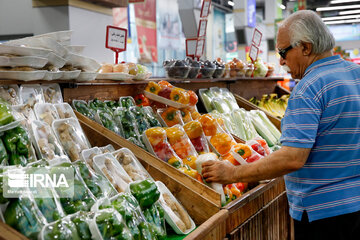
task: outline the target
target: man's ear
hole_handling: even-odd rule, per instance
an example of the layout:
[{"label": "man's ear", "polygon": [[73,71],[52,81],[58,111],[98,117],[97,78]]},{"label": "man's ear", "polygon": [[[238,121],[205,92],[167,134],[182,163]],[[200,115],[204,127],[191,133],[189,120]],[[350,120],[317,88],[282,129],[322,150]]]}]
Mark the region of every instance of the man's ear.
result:
[{"label": "man's ear", "polygon": [[305,56],[309,56],[311,54],[312,50],[312,44],[307,42],[301,42],[303,55]]}]

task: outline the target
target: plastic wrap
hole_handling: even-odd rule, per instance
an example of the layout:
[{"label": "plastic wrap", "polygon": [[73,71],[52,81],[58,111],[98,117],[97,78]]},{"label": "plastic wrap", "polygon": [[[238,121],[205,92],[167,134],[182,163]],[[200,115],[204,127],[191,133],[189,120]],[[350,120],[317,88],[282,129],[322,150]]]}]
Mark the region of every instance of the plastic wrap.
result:
[{"label": "plastic wrap", "polygon": [[198,154],[209,152],[209,147],[204,133],[201,125],[199,121],[193,121],[189,122],[184,125],[184,129],[186,133],[194,147]]},{"label": "plastic wrap", "polygon": [[102,152],[98,147],[94,147],[92,148],[83,150],[81,153],[82,158],[89,166],[90,167],[94,170],[95,170],[94,166],[93,159],[96,155],[98,155],[102,154]]},{"label": "plastic wrap", "polygon": [[72,223],[74,223],[76,229],[79,235],[81,240],[90,240],[92,239],[92,235],[90,231],[90,228],[89,223],[95,214],[92,212],[86,212],[80,211],[70,216]]},{"label": "plastic wrap", "polygon": [[139,135],[137,127],[135,123],[135,118],[129,109],[123,108],[117,108],[115,112],[114,113],[114,118],[117,125],[121,127],[123,137],[126,139],[133,138],[137,140],[139,139]]},{"label": "plastic wrap", "polygon": [[166,129],[167,138],[172,148],[181,159],[183,159],[187,157],[193,156],[197,157],[197,153],[189,138],[188,138],[186,133],[181,125],[176,125],[174,126]]},{"label": "plastic wrap", "polygon": [[126,148],[122,148],[112,153],[113,155],[116,159],[122,166],[127,173],[133,181],[142,180],[144,180],[152,177],[149,174],[134,155],[130,150]]},{"label": "plastic wrap", "polygon": [[121,129],[119,128],[114,120],[112,115],[107,111],[101,110],[97,110],[97,112],[94,119],[106,128],[116,133],[117,134],[122,136]]},{"label": "plastic wrap", "polygon": [[143,110],[145,114],[145,116],[151,128],[152,127],[161,127],[161,124],[158,119],[156,114],[155,114],[153,110],[149,105],[148,107],[144,107]]},{"label": "plastic wrap", "polygon": [[136,123],[137,127],[138,130],[140,135],[147,129],[150,128],[150,125],[148,121],[147,120],[146,115],[143,108],[142,107],[134,106],[132,107],[130,107],[130,112],[132,112],[132,113],[135,118]]},{"label": "plastic wrap", "polygon": [[58,115],[60,119],[71,118],[76,118],[76,116],[73,110],[69,104],[67,103],[59,103],[54,105],[57,111]]},{"label": "plastic wrap", "polygon": [[16,105],[20,104],[19,89],[18,85],[4,85],[0,86],[0,97],[11,105]]},{"label": "plastic wrap", "polygon": [[80,159],[80,155],[82,150],[90,148],[90,145],[87,139],[82,130],[80,125],[76,119],[72,118],[57,120],[53,122],[52,127],[56,135],[70,159],[73,162]]},{"label": "plastic wrap", "polygon": [[60,87],[59,84],[42,84],[41,87],[43,91],[44,98],[46,103],[54,103],[52,104],[58,103],[62,103],[63,101],[63,100]]},{"label": "plastic wrap", "polygon": [[96,112],[94,109],[88,107],[87,103],[85,101],[81,100],[73,100],[72,102],[72,106],[73,106],[75,110],[87,117],[94,120]]},{"label": "plastic wrap", "polygon": [[111,153],[107,153],[105,154],[98,155],[94,157],[94,166],[96,171],[102,174],[106,177],[118,192],[124,192],[126,189],[128,185],[132,180],[120,164],[114,157]]},{"label": "plastic wrap", "polygon": [[121,105],[121,107],[129,109],[131,107],[136,106],[134,99],[130,96],[124,96],[126,97],[121,97],[119,98],[119,102]]},{"label": "plastic wrap", "polygon": [[55,106],[50,103],[36,103],[34,107],[34,111],[37,118],[37,119],[46,123],[51,126],[54,121],[58,119],[59,119],[59,117],[56,109]]},{"label": "plastic wrap", "polygon": [[42,230],[39,239],[42,240],[51,240],[55,239],[64,240],[66,239],[81,240],[79,233],[77,231],[75,224],[71,221],[69,217],[67,217],[62,219],[51,224],[45,226]]},{"label": "plastic wrap", "polygon": [[169,127],[171,127],[177,124],[183,125],[185,123],[183,123],[180,111],[178,109],[171,107],[167,107],[169,108],[161,108],[157,110],[157,115],[158,113],[159,118],[162,122],[162,125]]},{"label": "plastic wrap", "polygon": [[32,107],[37,103],[43,103],[45,102],[42,89],[39,84],[35,84],[31,85],[30,84],[28,85],[21,85],[20,88],[19,93],[20,91],[20,100],[21,104],[26,104]]},{"label": "plastic wrap", "polygon": [[34,121],[33,121],[31,125],[34,138],[35,146],[38,152],[40,157],[46,159],[51,160],[57,157],[63,156],[65,154],[62,148],[62,147],[55,136],[52,129],[51,128],[47,123],[36,120]]}]

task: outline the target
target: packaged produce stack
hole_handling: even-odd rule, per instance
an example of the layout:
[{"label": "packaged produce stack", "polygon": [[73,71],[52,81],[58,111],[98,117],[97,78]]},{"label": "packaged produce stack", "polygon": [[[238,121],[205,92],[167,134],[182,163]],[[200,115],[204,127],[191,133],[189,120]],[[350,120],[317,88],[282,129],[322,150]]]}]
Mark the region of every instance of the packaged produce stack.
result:
[{"label": "packaged produce stack", "polygon": [[[0,202],[1,206],[0,217],[6,223],[31,239],[163,239],[166,235],[165,221],[172,227],[177,234],[187,234],[195,228],[195,224],[186,211],[166,187],[160,182],[154,182],[149,174],[142,166],[130,150],[123,148],[116,151],[111,145],[103,147],[91,147],[70,105],[62,102],[62,97],[57,84],[52,85],[20,86],[2,86],[1,90],[0,109],[1,113],[0,130],[2,134],[0,140],[0,156],[1,164],[0,169],[1,187]],[[54,173],[59,167],[66,168],[74,173],[74,178],[68,181],[69,187],[73,189],[73,195],[64,196],[69,188],[47,188],[36,187],[36,194],[31,191],[26,191],[17,198],[5,198],[3,194],[3,182],[13,173],[23,172],[27,174],[36,173]],[[122,103],[127,104],[129,99],[122,99]]]},{"label": "packaged produce stack", "polygon": [[262,96],[261,100],[256,99],[256,97],[251,98],[249,101],[253,103],[263,110],[272,115],[279,118],[283,118],[284,117],[287,106],[288,100],[290,96],[288,95],[284,95],[279,98],[278,98],[278,94],[274,93],[269,95],[266,94]]},{"label": "packaged produce stack", "polygon": [[213,61],[205,60],[207,61],[197,61],[190,58],[186,58],[185,60],[167,60],[162,63],[166,72],[166,77],[171,78],[189,79],[202,78],[226,78],[249,77],[269,77],[273,75],[274,69],[274,65],[269,63],[267,64],[265,63],[259,58],[254,64],[250,62],[244,62],[236,58],[226,64],[220,57]]},{"label": "packaged produce stack", "polygon": [[265,139],[269,147],[276,150],[279,146],[279,141],[281,134],[279,130],[275,127],[267,117],[264,112],[257,110],[246,111],[246,110],[239,108],[233,95],[227,89],[214,87],[209,89],[199,89],[200,99],[201,99],[207,111],[215,118],[219,120],[221,124],[223,124],[225,129],[236,136],[246,141],[253,140],[259,138]]},{"label": "packaged produce stack", "polygon": [[123,63],[118,64],[114,64],[104,63],[102,64],[100,70],[99,68],[97,79],[119,80],[147,80],[152,74],[147,68],[146,66],[129,62],[130,63],[121,62]]}]

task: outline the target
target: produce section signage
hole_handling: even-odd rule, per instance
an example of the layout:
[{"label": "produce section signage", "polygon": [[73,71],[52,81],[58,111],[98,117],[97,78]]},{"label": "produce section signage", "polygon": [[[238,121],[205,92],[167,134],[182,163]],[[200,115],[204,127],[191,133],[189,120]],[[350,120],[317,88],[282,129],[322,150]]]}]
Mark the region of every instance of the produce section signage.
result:
[{"label": "produce section signage", "polygon": [[250,59],[251,57],[252,62],[255,62],[258,56],[259,50],[258,46],[257,48],[253,43],[250,48],[249,55]]},{"label": "produce section signage", "polygon": [[143,3],[146,1],[144,0],[128,0],[128,3]]},{"label": "produce section signage", "polygon": [[198,30],[198,37],[205,37],[206,35],[206,29],[208,20],[206,19],[202,19],[201,21],[200,19]]},{"label": "produce section signage", "polygon": [[195,57],[199,58],[203,55],[205,44],[205,39],[203,38],[200,39],[200,37],[197,41],[196,45],[195,56]]},{"label": "produce section signage", "polygon": [[196,49],[196,45],[197,45],[198,38],[189,38],[191,39],[186,39],[186,56],[193,58],[194,58]]},{"label": "produce section signage", "polygon": [[105,47],[110,49],[114,51],[116,54],[116,61],[115,59],[116,65],[118,62],[118,53],[124,51],[126,51],[127,41],[127,29],[117,27],[108,25],[106,29],[106,42]]},{"label": "produce section signage", "polygon": [[200,16],[200,18],[204,18],[208,17],[210,11],[211,1],[212,0],[204,0],[202,6]]},{"label": "produce section signage", "polygon": [[261,41],[262,37],[262,34],[256,27],[253,34],[252,43],[256,45],[256,46],[260,46]]}]

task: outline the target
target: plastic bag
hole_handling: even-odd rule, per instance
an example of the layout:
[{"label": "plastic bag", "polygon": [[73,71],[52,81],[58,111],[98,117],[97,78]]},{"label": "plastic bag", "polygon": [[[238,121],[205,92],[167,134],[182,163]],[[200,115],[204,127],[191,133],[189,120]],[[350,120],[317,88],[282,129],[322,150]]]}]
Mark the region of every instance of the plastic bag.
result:
[{"label": "plastic bag", "polygon": [[184,125],[184,129],[191,142],[198,154],[209,152],[209,147],[204,133],[201,125],[199,121],[190,121]]}]

